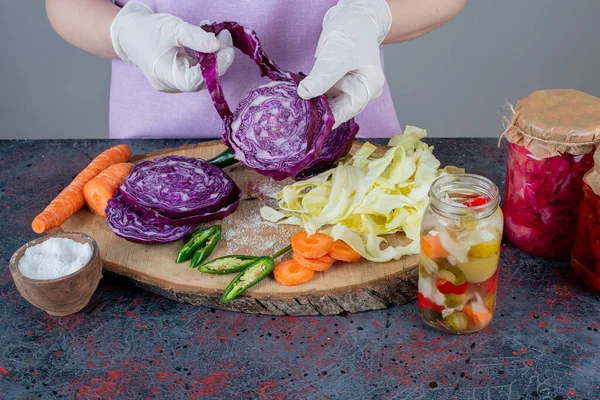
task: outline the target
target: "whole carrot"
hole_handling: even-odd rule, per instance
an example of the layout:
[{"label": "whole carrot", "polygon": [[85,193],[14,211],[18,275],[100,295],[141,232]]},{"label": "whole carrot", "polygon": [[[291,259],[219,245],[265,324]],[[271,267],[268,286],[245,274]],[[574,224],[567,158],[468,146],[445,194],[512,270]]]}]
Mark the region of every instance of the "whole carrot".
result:
[{"label": "whole carrot", "polygon": [[109,199],[112,198],[118,188],[133,169],[134,165],[129,163],[120,163],[112,165],[88,182],[84,187],[83,192],[86,204],[93,213],[106,218],[105,210]]},{"label": "whole carrot", "polygon": [[44,211],[35,218],[32,223],[32,229],[37,233],[43,233],[59,226],[83,207],[85,201],[83,193],[83,188],[87,183],[101,172],[113,164],[122,163],[128,160],[131,154],[131,150],[128,146],[123,144],[114,147],[105,151],[95,158],[84,170],[80,172],[70,184],[46,207]]}]

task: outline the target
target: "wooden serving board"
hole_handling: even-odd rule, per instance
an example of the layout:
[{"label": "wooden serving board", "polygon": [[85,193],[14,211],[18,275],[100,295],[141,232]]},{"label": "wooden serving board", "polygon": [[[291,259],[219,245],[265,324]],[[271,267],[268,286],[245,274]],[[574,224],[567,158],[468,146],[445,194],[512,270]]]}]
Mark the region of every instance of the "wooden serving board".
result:
[{"label": "wooden serving board", "polygon": [[[183,243],[179,241],[174,243],[149,245],[130,242],[116,236],[107,227],[104,219],[83,208],[60,228],[68,232],[85,232],[97,241],[103,261],[104,270],[129,278],[142,287],[171,299],[197,305],[202,305],[243,312],[276,315],[329,315],[344,312],[355,312],[385,308],[390,304],[404,304],[416,298],[418,256],[411,256],[387,263],[373,263],[365,260],[355,263],[337,263],[325,273],[317,272],[314,279],[302,285],[287,287],[279,285],[271,276],[247,291],[237,299],[227,304],[220,303],[219,298],[234,275],[221,276],[204,274],[190,268],[188,263],[177,264],[174,260]],[[259,209],[264,205],[276,206],[276,201],[269,197],[291,181],[277,182],[239,164],[225,169],[242,190],[244,197],[237,211],[221,222],[223,229],[222,239],[212,258],[230,254],[269,255],[289,244],[291,235],[300,227],[273,224],[261,219]],[[174,154],[208,159],[222,152],[226,148],[219,140],[173,149],[166,149],[134,158],[134,162]],[[407,242],[403,235],[398,234],[388,238],[393,243]],[[354,147],[361,146],[357,141]]]}]

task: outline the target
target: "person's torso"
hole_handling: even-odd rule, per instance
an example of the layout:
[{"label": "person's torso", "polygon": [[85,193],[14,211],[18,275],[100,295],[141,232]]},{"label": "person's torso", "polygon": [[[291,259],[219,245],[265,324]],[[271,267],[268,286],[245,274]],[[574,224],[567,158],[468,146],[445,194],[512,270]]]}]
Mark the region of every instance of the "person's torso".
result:
[{"label": "person's torso", "polygon": [[[307,0],[292,2],[285,0],[242,1],[238,0],[219,1],[198,0],[145,0],[157,12],[171,13],[192,24],[198,24],[204,19],[212,22],[235,21],[256,31],[266,52],[280,67],[291,71],[309,73],[314,62],[314,54],[321,30],[323,17],[328,9],[336,4],[338,0]],[[216,112],[209,95],[204,91],[193,93],[171,94],[157,92],[150,85],[140,70],[119,60],[114,60],[112,66],[110,109],[110,138],[218,138],[222,130],[221,120]],[[383,95],[371,103],[356,119],[361,127],[359,137],[387,137],[401,132],[387,85]],[[235,108],[240,99],[252,89],[267,82],[266,78],[261,78],[257,67],[252,60],[236,50],[236,59],[222,79],[224,93],[231,107]],[[127,2],[117,0],[117,4],[121,6]]]}]

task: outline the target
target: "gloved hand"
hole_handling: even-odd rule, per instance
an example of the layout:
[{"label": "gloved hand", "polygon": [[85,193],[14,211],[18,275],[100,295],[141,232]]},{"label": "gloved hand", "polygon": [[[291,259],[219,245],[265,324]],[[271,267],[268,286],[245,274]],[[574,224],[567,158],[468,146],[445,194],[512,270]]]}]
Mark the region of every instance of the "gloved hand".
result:
[{"label": "gloved hand", "polygon": [[200,90],[204,82],[198,63],[184,51],[184,47],[206,53],[217,53],[218,75],[224,74],[233,62],[234,52],[229,31],[222,31],[216,38],[213,33],[209,33],[172,15],[164,13],[155,13],[146,5],[140,2],[134,1],[126,4],[114,19],[110,29],[112,43],[115,51],[122,60],[140,68],[154,89],[163,92],[192,92]]},{"label": "gloved hand", "polygon": [[310,74],[299,84],[298,95],[307,100],[326,93],[335,119],[334,128],[360,113],[369,102],[382,94],[385,82],[385,78],[381,63],[379,46],[385,38],[391,27],[392,18],[390,9],[385,0],[340,0],[338,4],[327,12],[323,21],[323,30],[320,37],[315,55],[316,61]]}]

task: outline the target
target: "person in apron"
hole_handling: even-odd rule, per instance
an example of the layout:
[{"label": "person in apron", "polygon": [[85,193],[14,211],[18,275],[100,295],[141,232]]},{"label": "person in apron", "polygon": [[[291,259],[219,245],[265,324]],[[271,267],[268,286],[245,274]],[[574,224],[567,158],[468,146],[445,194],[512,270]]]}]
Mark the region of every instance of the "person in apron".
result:
[{"label": "person in apron", "polygon": [[185,52],[185,48],[203,52],[216,52],[225,96],[233,106],[252,89],[267,82],[251,59],[232,49],[230,34],[225,31],[216,36],[201,29],[201,24],[209,22],[234,21],[256,31],[266,53],[282,69],[309,74],[299,85],[298,94],[305,100],[326,93],[337,125],[355,116],[360,127],[359,137],[388,137],[401,131],[383,69],[382,44],[406,41],[422,35],[442,25],[458,14],[467,0],[233,0],[221,1],[199,0],[46,0],[46,8],[50,22],[59,35],[72,44],[90,53],[113,60],[110,94],[110,138],[217,138],[221,132],[221,121],[204,86],[199,64]]}]

